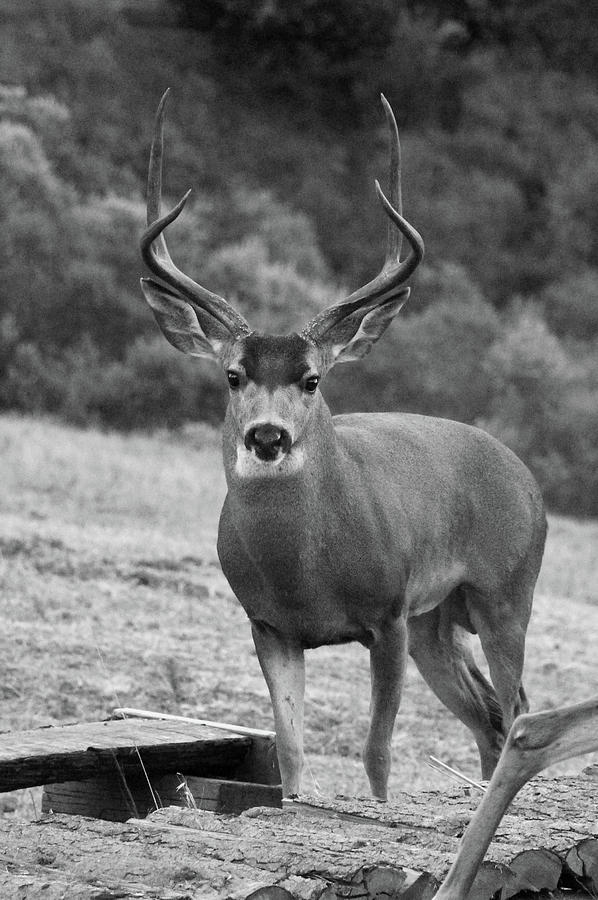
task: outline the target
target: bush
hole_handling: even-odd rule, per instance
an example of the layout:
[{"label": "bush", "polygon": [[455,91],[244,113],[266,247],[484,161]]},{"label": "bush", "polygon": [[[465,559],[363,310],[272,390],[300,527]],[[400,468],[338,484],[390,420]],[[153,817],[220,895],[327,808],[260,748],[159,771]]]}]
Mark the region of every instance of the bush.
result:
[{"label": "bush", "polygon": [[497,312],[469,287],[462,298],[458,296],[432,305],[420,313],[409,316],[400,315],[367,360],[333,374],[327,393],[336,409],[392,410],[397,409],[442,416],[472,422],[484,412],[491,394],[491,380],[484,364],[485,353],[499,335],[500,323]]},{"label": "bush", "polygon": [[161,336],[152,339],[142,338],[133,343],[122,360],[98,366],[90,372],[81,363],[76,367],[79,383],[72,391],[70,404],[62,411],[71,420],[94,421],[123,430],[179,427],[187,422],[201,420],[214,424],[221,422],[225,404],[225,392],[224,379],[216,366],[183,355],[168,345]]},{"label": "bush", "polygon": [[291,265],[302,277],[324,280],[329,277],[329,271],[319,247],[314,225],[305,214],[276,199],[269,190],[252,190],[238,183],[233,183],[227,201],[218,205],[205,206],[201,211],[204,223],[209,229],[205,239],[213,251],[224,245],[241,243],[250,236],[259,239],[270,261]]},{"label": "bush", "polygon": [[235,245],[227,245],[212,254],[206,266],[205,277],[211,288],[223,295],[242,312],[254,329],[272,332],[284,332],[300,328],[321,308],[334,300],[335,289],[321,282],[302,276],[292,264],[271,260],[267,247],[261,238],[255,236]]},{"label": "bush", "polygon": [[2,386],[1,396],[2,404],[6,408],[15,408],[23,411],[37,413],[48,411],[58,413],[62,411],[64,394],[68,376],[63,365],[56,359],[45,359],[36,344],[25,342],[17,345],[11,355],[11,359],[6,368],[6,373]]},{"label": "bush", "polygon": [[224,60],[238,66],[243,61],[252,67],[254,79],[257,73],[265,76],[263,90],[293,96],[295,102],[311,100],[324,105],[326,92],[333,91],[333,103],[329,105],[329,113],[346,117],[359,112],[359,104],[354,102],[353,92],[376,80],[375,69],[370,62],[390,50],[401,10],[390,0],[297,0],[293,4],[280,0],[203,0],[199,4],[191,0],[170,0],[178,10],[182,25],[211,33]]},{"label": "bush", "polygon": [[516,308],[503,333],[491,349],[486,360],[486,366],[493,383],[493,397],[489,405],[489,415],[479,422],[511,447],[530,467],[538,479],[548,506],[554,510],[580,515],[596,514],[598,509],[598,385],[595,381],[592,366],[569,356],[565,345],[551,332],[537,310]]},{"label": "bush", "polygon": [[587,340],[598,336],[598,269],[582,267],[580,271],[568,273],[546,288],[540,296],[546,320],[551,329],[559,335],[567,335],[583,340]]}]

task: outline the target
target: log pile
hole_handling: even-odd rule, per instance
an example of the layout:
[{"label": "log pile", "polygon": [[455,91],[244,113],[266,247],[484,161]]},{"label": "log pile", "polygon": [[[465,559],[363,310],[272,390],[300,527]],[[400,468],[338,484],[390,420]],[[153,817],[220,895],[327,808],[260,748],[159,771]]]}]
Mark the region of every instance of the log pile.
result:
[{"label": "log pile", "polygon": [[[392,898],[404,900],[430,900],[448,870],[463,831],[479,799],[464,790],[401,795],[385,805],[367,800],[306,798],[286,804],[283,809],[255,808],[236,816],[222,816],[203,810],[168,808],[123,824],[52,813],[30,824],[0,820],[0,897],[43,897],[49,900],[109,900],[128,897],[168,900],[318,900]],[[501,824],[469,900],[516,897],[521,891],[553,891],[552,896],[585,897],[598,894],[598,783],[587,778],[537,779],[523,789]]]}]

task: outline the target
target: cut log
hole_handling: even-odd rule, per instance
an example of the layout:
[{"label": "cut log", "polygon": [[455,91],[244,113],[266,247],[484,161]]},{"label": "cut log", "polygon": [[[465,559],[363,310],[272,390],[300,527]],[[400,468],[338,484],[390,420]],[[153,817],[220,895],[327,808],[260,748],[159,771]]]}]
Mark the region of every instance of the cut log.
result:
[{"label": "cut log", "polygon": [[[402,872],[399,867],[369,862],[367,850],[352,853],[343,840],[329,848],[312,846],[314,835],[309,830],[289,835],[285,825],[296,816],[278,811],[281,818],[263,814],[251,819],[220,817],[210,813],[180,810],[163,810],[149,818],[120,824],[72,816],[52,815],[26,825],[0,821],[0,897],[67,897],[71,900],[119,897],[218,900],[244,900],[269,897],[299,900],[335,900],[340,897],[373,900],[384,886],[410,889],[420,873]],[[250,825],[251,838],[226,833],[226,822],[236,822],[242,827]],[[184,826],[170,824],[174,821],[185,822]]]},{"label": "cut log", "polygon": [[[22,824],[0,819],[0,897],[61,897],[60,889],[71,900],[125,896],[177,900],[269,900],[368,900],[384,897],[400,900],[430,900],[449,869],[463,831],[479,799],[461,791],[400,796],[386,804],[371,801],[315,799],[281,809],[252,809],[238,816],[221,816],[204,810],[164,808],[143,819],[133,819],[124,824],[60,815],[48,815],[36,823]],[[504,820],[479,875],[471,900],[489,900],[497,890],[504,900],[528,889],[527,897],[550,889],[556,897],[578,872],[577,892],[566,896],[588,898],[588,887],[578,879],[594,877],[596,858],[595,815],[598,785],[586,779],[539,779],[526,787]]]},{"label": "cut log", "polygon": [[572,888],[584,887],[590,896],[598,896],[598,840],[594,837],[582,841],[570,850],[565,857],[566,868],[571,877],[570,883]]}]

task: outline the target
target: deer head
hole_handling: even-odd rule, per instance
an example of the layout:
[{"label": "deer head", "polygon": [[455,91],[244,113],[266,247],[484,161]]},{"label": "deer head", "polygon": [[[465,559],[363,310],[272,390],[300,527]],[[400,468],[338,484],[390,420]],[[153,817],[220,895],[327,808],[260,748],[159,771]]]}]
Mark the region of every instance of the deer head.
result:
[{"label": "deer head", "polygon": [[[140,279],[143,292],[166,339],[179,350],[193,356],[212,358],[223,368],[229,383],[230,395],[227,419],[235,433],[237,474],[253,475],[282,474],[303,467],[305,435],[315,410],[326,407],[318,389],[321,380],[335,364],[365,357],[409,297],[409,288],[403,285],[422,259],[424,251],[423,238],[401,215],[400,148],[395,118],[388,102],[382,98],[390,135],[390,200],[386,197],[376,180],[376,193],[389,220],[386,259],[380,272],[373,280],[314,317],[299,334],[280,336],[254,332],[243,317],[223,298],[202,287],[175,266],[167,248],[163,231],[180,215],[190,192],[170,211],[162,215],[161,202],[164,108],[168,90],[158,106],[149,167],[146,229],[141,238],[141,253],[153,277]],[[411,247],[406,260],[400,259],[403,234]]]}]

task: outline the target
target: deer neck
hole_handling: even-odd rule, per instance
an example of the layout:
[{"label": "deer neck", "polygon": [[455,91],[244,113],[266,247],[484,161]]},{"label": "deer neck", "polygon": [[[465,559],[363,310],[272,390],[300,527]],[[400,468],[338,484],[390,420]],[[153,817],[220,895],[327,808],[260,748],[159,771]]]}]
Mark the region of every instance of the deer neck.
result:
[{"label": "deer neck", "polygon": [[222,567],[233,589],[250,617],[272,622],[272,597],[284,605],[285,597],[294,609],[299,597],[304,597],[306,583],[320,553],[326,530],[326,516],[332,505],[329,492],[334,492],[336,456],[338,452],[331,414],[322,398],[319,399],[299,441],[304,455],[303,465],[290,473],[280,476],[273,474],[252,478],[240,478],[236,470],[237,444],[237,430],[227,414],[223,436],[224,459],[228,490],[220,521],[218,549]]}]

